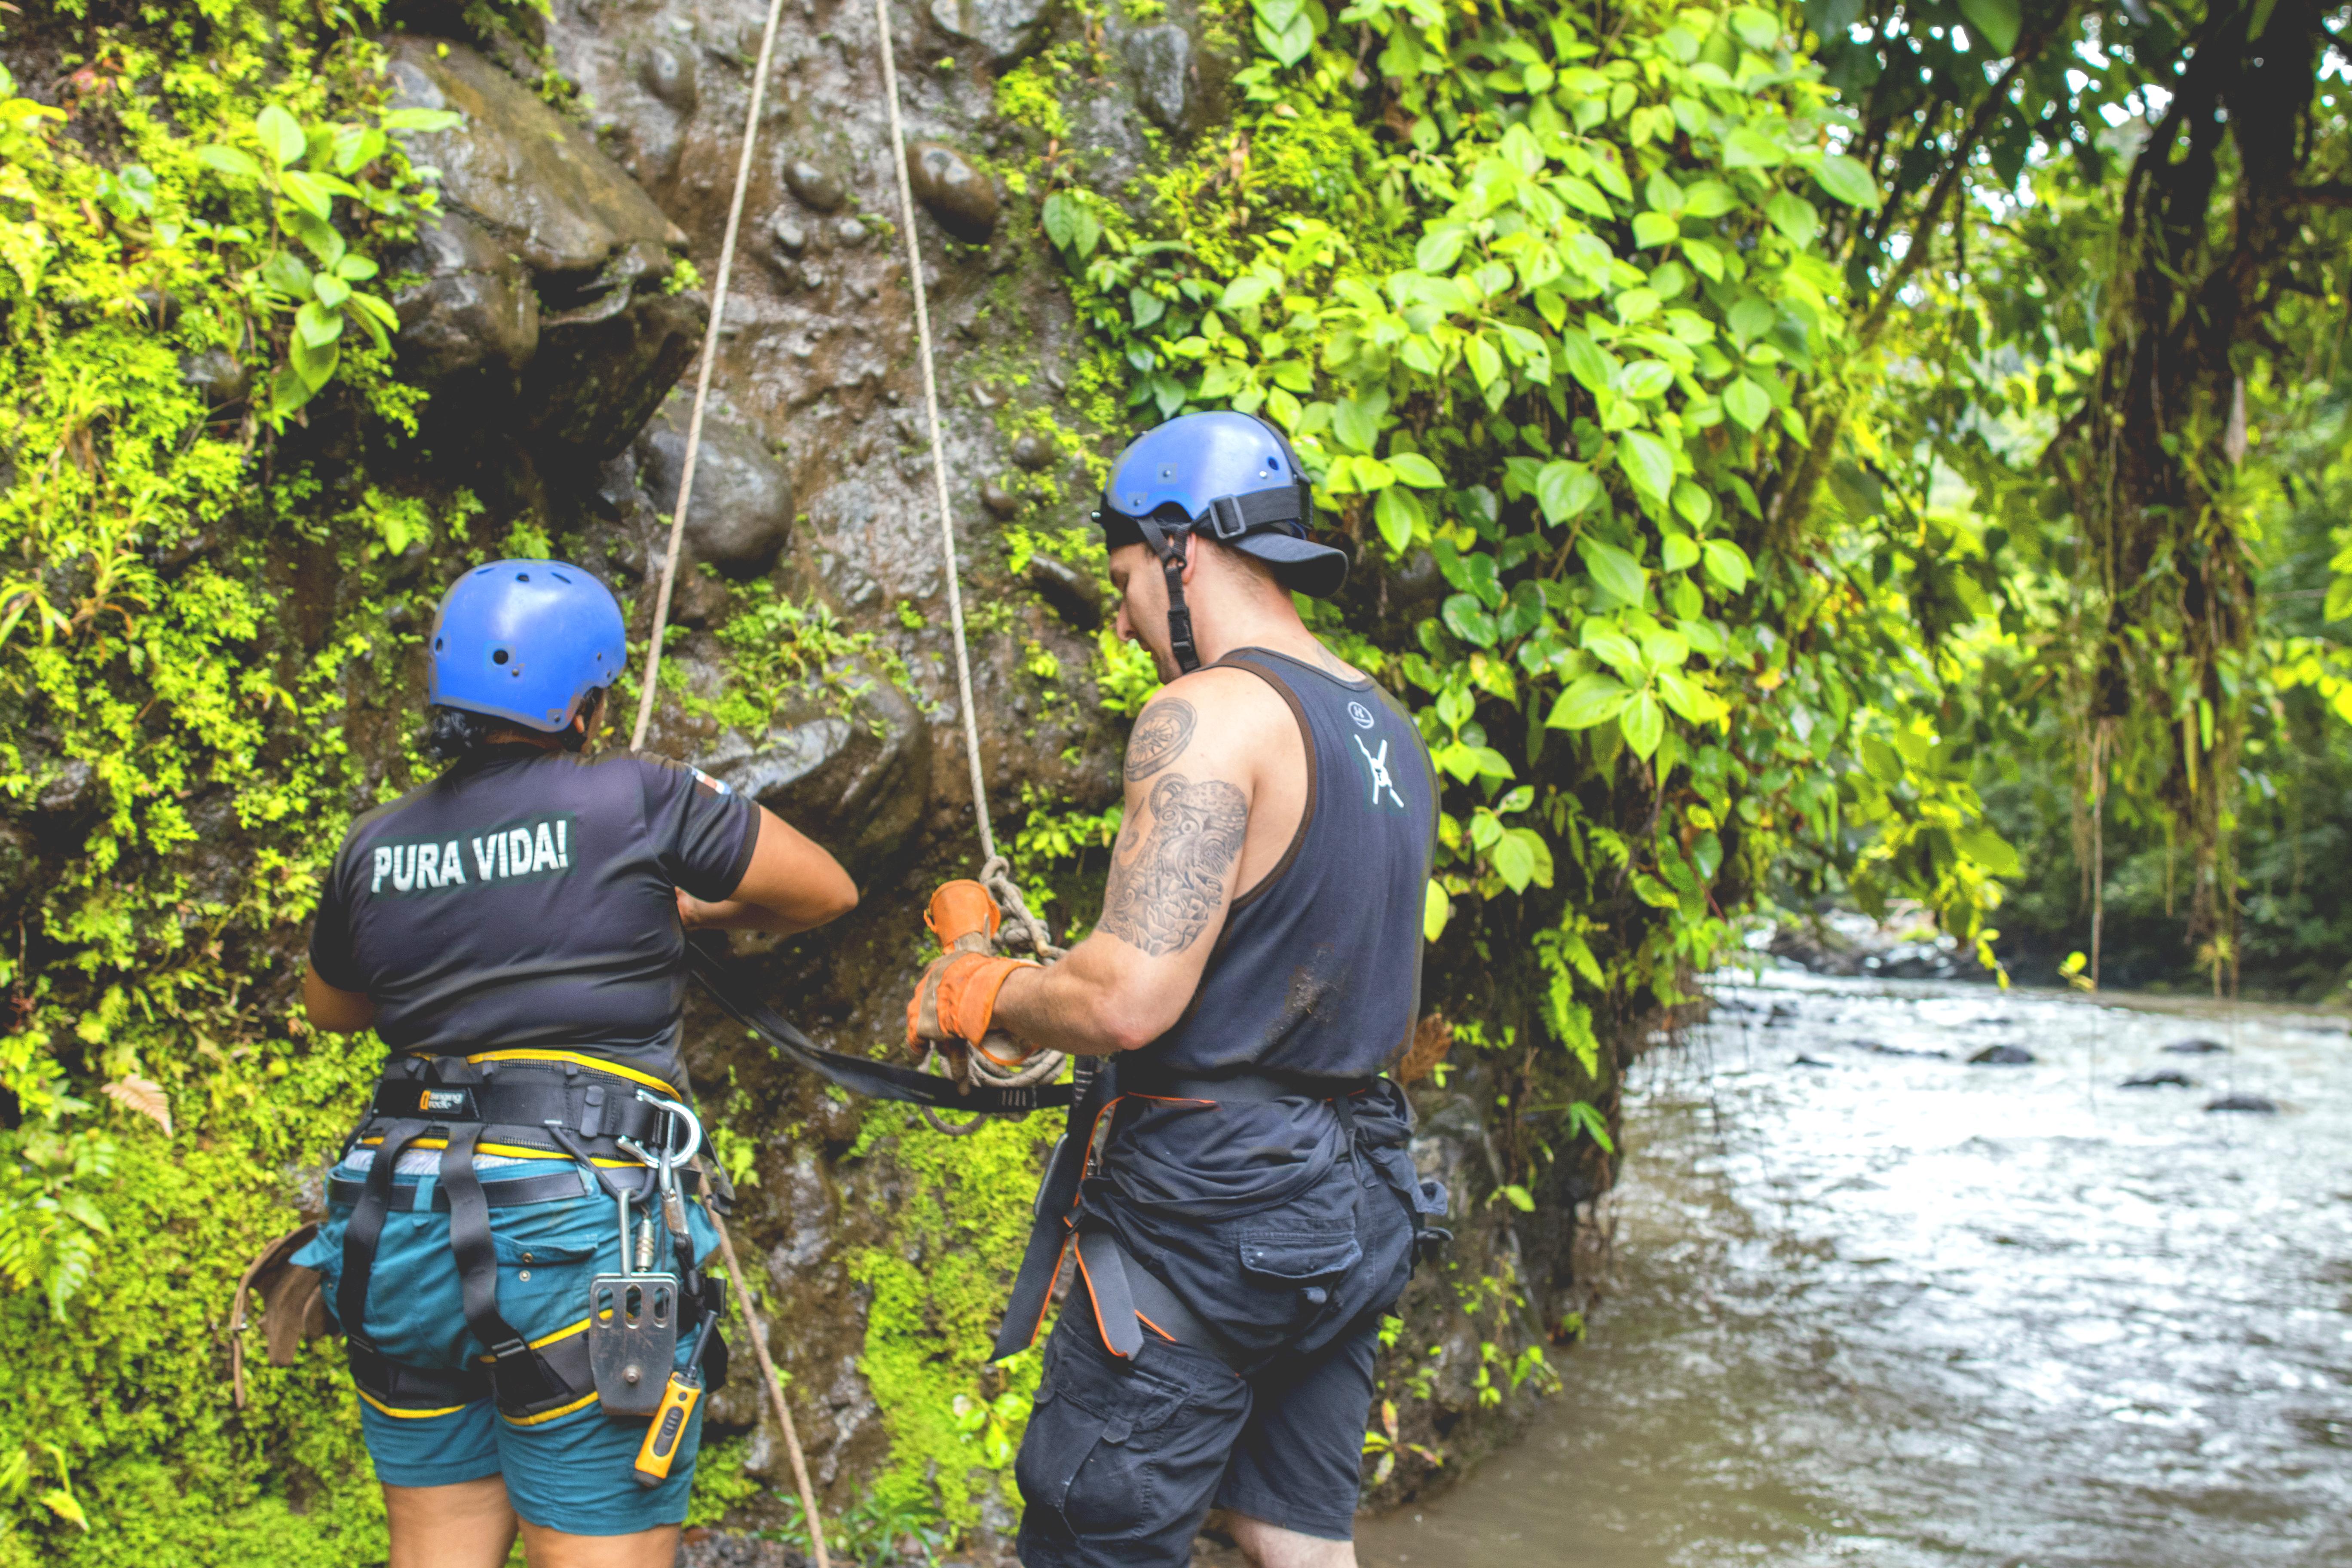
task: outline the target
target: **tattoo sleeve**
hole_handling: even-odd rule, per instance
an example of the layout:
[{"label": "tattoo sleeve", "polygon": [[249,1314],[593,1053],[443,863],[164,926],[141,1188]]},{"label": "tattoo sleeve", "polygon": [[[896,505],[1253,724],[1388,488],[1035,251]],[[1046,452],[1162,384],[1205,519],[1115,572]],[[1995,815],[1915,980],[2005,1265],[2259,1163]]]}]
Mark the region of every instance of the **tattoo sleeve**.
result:
[{"label": "tattoo sleeve", "polygon": [[1236,786],[1214,778],[1195,783],[1178,773],[1168,773],[1153,786],[1149,799],[1150,825],[1135,840],[1130,819],[1116,849],[1099,928],[1152,956],[1163,956],[1184,950],[1199,938],[1224,900],[1224,876],[1239,852],[1247,830],[1247,800]]},{"label": "tattoo sleeve", "polygon": [[1127,752],[1125,769],[1127,780],[1136,783],[1159,772],[1175,760],[1188,745],[1196,725],[1196,712],[1190,703],[1181,699],[1171,697],[1154,705],[1135,726]]}]

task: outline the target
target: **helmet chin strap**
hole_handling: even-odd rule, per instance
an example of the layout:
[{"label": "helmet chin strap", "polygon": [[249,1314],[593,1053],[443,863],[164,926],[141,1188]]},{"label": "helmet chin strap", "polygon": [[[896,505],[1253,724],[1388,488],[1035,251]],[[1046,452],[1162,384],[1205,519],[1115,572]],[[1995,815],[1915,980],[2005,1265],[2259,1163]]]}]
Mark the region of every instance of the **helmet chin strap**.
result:
[{"label": "helmet chin strap", "polygon": [[1171,533],[1150,518],[1135,520],[1138,527],[1160,563],[1167,591],[1167,624],[1171,653],[1182,675],[1202,668],[1194,637],[1192,616],[1184,596],[1182,575],[1186,561],[1184,542],[1188,535],[1181,531]]}]

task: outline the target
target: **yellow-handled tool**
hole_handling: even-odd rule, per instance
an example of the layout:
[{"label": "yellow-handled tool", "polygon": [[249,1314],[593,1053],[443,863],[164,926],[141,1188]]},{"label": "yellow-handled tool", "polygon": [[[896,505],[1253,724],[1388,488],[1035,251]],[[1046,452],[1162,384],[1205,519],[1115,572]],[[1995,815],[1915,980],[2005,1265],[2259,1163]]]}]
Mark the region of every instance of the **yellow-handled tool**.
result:
[{"label": "yellow-handled tool", "polygon": [[688,1424],[704,1392],[702,1362],[709,1339],[717,1326],[719,1312],[706,1309],[686,1367],[673,1371],[635,1461],[634,1479],[641,1488],[651,1489],[663,1483],[669,1476]]}]

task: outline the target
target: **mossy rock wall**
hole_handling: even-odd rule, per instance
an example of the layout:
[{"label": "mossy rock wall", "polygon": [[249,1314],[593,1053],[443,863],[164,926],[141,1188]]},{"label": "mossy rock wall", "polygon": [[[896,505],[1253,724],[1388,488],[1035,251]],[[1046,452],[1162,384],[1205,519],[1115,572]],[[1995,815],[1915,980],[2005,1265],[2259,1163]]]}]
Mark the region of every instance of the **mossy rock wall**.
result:
[{"label": "mossy rock wall", "polygon": [[[709,308],[761,6],[561,0],[547,16],[417,11],[326,46],[346,72],[319,93],[466,110],[466,125],[411,136],[412,156],[444,171],[442,211],[386,242],[400,342],[266,437],[200,357],[254,350],[124,316],[111,348],[18,327],[12,375],[92,372],[107,353],[165,355],[150,381],[178,390],[148,449],[222,450],[200,512],[154,520],[131,538],[143,592],[112,652],[59,635],[89,672],[78,708],[55,670],[0,696],[14,994],[12,1203],[53,1210],[8,1232],[25,1288],[0,1299],[0,1335],[25,1371],[0,1397],[1,1562],[376,1562],[382,1530],[339,1357],[322,1344],[292,1371],[255,1370],[250,1408],[229,1409],[224,1331],[230,1284],[251,1251],[319,1204],[321,1178],[378,1053],[305,1031],[293,1003],[314,880],[351,816],[417,779],[423,629],[447,579],[492,554],[550,551],[603,573],[647,633],[685,418],[683,374]],[[870,9],[793,0],[760,137],[713,390],[696,508],[649,747],[729,777],[841,853],[865,900],[838,927],[793,942],[736,938],[736,952],[803,1026],[838,1049],[893,1049],[931,885],[977,868],[914,330]],[[1084,143],[1095,189],[1140,202],[1150,173],[1216,124],[1243,19],[1208,8],[1131,16],[992,0],[895,12],[909,136],[935,145],[922,230],[982,749],[998,830],[1056,927],[1087,918],[1099,891],[1120,746],[1150,676],[1105,633],[1101,550],[1083,526],[1105,460],[1130,429],[1128,367],[1076,319],[1026,174],[1045,143]],[[854,1102],[782,1064],[698,999],[689,1011],[689,1069],[741,1194],[736,1227],[826,1508],[870,1540],[908,1530],[992,1553],[1017,1511],[1008,1460],[1035,1362],[984,1363],[1051,1125],[1045,1116],[950,1141],[898,1108]],[[1614,1115],[1614,1061],[1596,1079],[1507,1043],[1540,1037],[1541,983],[1495,921],[1432,960],[1432,1001],[1481,1039],[1416,1086],[1423,1166],[1454,1188],[1454,1254],[1417,1279],[1383,1369],[1373,1498],[1392,1501],[1490,1447],[1548,1379],[1540,1356],[1576,1322],[1575,1214],[1611,1177],[1589,1139],[1528,1178],[1513,1155],[1516,1107],[1570,1092]],[[698,1521],[788,1532],[790,1480],[743,1356],[713,1402]],[[100,165],[130,145],[71,71],[115,59],[102,28],[65,19],[0,46],[24,95],[64,108]],[[215,21],[199,42],[247,68],[223,124],[315,63],[275,35]],[[106,1226],[62,1308],[38,1284],[63,1200],[94,1202]],[[1393,635],[1428,583],[1370,574],[1349,613],[1371,636]],[[15,484],[45,452],[88,437],[18,425],[6,455]],[[103,600],[105,584],[57,562],[58,602]],[[148,777],[157,724],[173,724],[180,773]],[[196,713],[190,682],[212,681],[217,720]],[[103,317],[78,295],[60,320]]]}]

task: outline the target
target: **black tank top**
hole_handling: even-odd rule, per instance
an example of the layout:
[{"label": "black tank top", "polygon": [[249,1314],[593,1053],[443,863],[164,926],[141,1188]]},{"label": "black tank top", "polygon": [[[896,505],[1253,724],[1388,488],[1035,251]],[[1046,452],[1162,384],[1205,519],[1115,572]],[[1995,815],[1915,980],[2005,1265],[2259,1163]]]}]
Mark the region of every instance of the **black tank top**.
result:
[{"label": "black tank top", "polygon": [[1377,1072],[1405,1046],[1417,1017],[1425,891],[1433,853],[1437,788],[1428,754],[1409,715],[1376,683],[1344,681],[1304,662],[1268,649],[1245,648],[1228,655],[1214,667],[1248,670],[1281,694],[1297,721],[1310,772],[1304,815],[1286,853],[1265,879],[1235,900],[1189,1010],[1171,1030],[1138,1054],[1145,1071],[1198,1075],[1239,1068],[1356,1078]]}]

